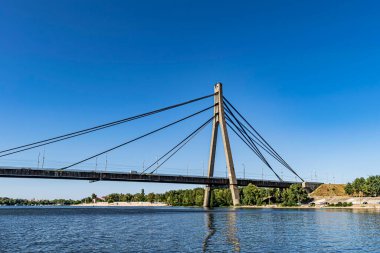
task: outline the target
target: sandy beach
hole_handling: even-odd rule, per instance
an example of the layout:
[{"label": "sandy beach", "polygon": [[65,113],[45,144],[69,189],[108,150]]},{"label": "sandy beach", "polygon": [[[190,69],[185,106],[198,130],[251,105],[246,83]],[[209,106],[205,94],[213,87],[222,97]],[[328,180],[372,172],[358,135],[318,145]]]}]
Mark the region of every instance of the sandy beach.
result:
[{"label": "sandy beach", "polygon": [[98,207],[113,207],[117,206],[124,207],[155,207],[168,206],[167,204],[163,203],[158,203],[160,202],[155,203],[147,202],[115,202],[111,203],[105,202],[98,202],[94,203],[84,203],[76,205],[73,206],[82,206],[91,207],[89,206]]}]

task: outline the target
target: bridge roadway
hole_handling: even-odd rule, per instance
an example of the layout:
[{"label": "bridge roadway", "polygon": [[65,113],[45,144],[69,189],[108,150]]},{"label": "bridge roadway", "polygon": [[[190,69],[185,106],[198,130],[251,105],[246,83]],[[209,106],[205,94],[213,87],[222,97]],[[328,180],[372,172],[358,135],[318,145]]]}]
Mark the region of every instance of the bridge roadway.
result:
[{"label": "bridge roadway", "polygon": [[[61,171],[54,169],[39,169],[19,167],[0,167],[0,177],[13,178],[45,179],[83,180],[94,181],[121,181],[144,182],[166,183],[187,184],[194,184],[218,186],[227,186],[229,182],[228,178],[214,177],[210,178],[202,176],[189,176],[157,174],[142,174],[134,173],[94,171],[65,170]],[[259,187],[276,188],[287,188],[291,185],[298,182],[251,179],[238,179],[237,182],[238,186],[246,186],[251,183]]]}]

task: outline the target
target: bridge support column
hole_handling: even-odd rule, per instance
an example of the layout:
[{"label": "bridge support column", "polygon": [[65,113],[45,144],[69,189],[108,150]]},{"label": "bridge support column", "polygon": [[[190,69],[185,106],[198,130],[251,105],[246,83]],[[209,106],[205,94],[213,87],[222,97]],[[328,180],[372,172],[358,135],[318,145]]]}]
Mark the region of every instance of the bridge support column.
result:
[{"label": "bridge support column", "polygon": [[[239,190],[237,186],[237,181],[234,166],[230,144],[227,129],[224,112],[223,98],[222,85],[221,83],[217,83],[214,88],[215,95],[214,100],[215,107],[214,108],[214,117],[210,148],[210,153],[208,167],[208,177],[212,177],[214,173],[215,157],[217,140],[218,130],[219,124],[221,129],[223,143],[228,171],[229,179],[229,186],[232,195],[233,205],[236,206],[240,204],[240,199]],[[211,185],[207,185],[205,189],[204,203],[204,207],[210,207],[211,193]]]},{"label": "bridge support column", "polygon": [[322,185],[322,183],[316,182],[304,182],[306,181],[302,182],[302,188],[306,190],[308,192],[306,193],[311,193],[315,190],[321,185]]},{"label": "bridge support column", "polygon": [[205,187],[204,200],[203,207],[210,207],[211,201],[211,191],[212,189],[210,185],[208,185]]}]

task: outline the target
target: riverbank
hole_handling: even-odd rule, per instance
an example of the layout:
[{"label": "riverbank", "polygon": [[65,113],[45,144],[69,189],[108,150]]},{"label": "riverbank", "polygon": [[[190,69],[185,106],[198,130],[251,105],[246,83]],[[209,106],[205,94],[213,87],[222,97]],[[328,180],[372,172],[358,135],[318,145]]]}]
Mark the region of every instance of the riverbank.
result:
[{"label": "riverbank", "polygon": [[[344,207],[336,207],[324,205],[320,205],[312,206],[308,205],[294,206],[266,205],[260,206],[251,206],[243,205],[234,208],[245,209],[337,209],[360,210],[372,210],[380,212],[380,204],[374,205],[367,204],[369,205],[355,205]],[[72,205],[70,206],[83,207],[172,207],[164,203],[160,203],[138,202],[117,202],[113,203],[101,202],[95,203],[87,203]],[[201,206],[197,208],[202,208]]]},{"label": "riverbank", "polygon": [[317,205],[322,205],[326,203],[335,204],[340,203],[338,202],[344,203],[344,202],[348,203],[352,203],[354,205],[380,205],[380,197],[361,197],[341,196],[312,196],[313,200],[312,202],[316,204]]},{"label": "riverbank", "polygon": [[71,206],[76,206],[95,207],[113,207],[117,206],[124,207],[159,207],[168,206],[167,204],[158,202],[153,203],[149,202],[115,202],[111,203],[105,202],[98,202],[94,203],[84,203],[73,205]]},{"label": "riverbank", "polygon": [[[340,207],[317,204],[319,205],[312,206],[309,204],[304,204],[306,205],[294,206],[268,205],[254,206],[242,205],[235,208],[240,208],[245,209],[243,208],[254,209],[364,209],[368,209],[380,211],[380,204],[354,204],[351,206],[345,206],[347,207],[339,206]],[[170,205],[163,203],[138,202],[115,202],[111,203],[105,202],[99,202],[95,203],[85,203],[73,205],[70,206],[89,207],[170,207]]]},{"label": "riverbank", "polygon": [[236,208],[261,209],[354,209],[369,210],[373,210],[380,211],[380,205],[355,205],[344,207],[337,207],[320,205],[318,206],[303,205],[297,206],[281,206],[271,205],[268,205],[264,206],[240,206]]},{"label": "riverbank", "polygon": [[[241,208],[269,208],[290,209],[294,208],[313,209],[365,209],[380,210],[380,197],[362,197],[340,196],[312,196],[312,202],[298,206],[289,206],[291,207],[276,205],[254,206],[241,206]],[[331,206],[339,203],[353,203],[349,206]]]},{"label": "riverbank", "polygon": [[[326,197],[314,196],[312,202],[308,204],[297,206],[292,206],[270,205],[253,206],[245,205],[239,206],[239,208],[266,208],[289,209],[299,208],[306,209],[345,209],[375,209],[380,210],[380,197],[347,197],[349,196],[341,197],[336,196],[334,197]],[[171,206],[167,204],[162,202],[114,202],[110,203],[106,202],[98,202],[94,203],[88,203],[74,204],[71,206],[96,207],[158,207]],[[335,204],[340,203],[352,203],[352,206],[329,206],[329,204]],[[312,206],[311,203],[314,203]]]}]

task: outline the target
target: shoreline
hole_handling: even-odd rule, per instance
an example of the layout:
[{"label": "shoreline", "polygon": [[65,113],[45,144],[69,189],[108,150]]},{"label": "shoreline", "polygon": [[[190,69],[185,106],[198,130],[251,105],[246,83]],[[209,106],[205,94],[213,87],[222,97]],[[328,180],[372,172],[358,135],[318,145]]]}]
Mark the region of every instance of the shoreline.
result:
[{"label": "shoreline", "polygon": [[[293,209],[315,210],[340,210],[347,209],[345,210],[365,211],[369,211],[380,212],[380,205],[355,205],[346,207],[320,206],[310,206],[306,205],[296,206],[279,206],[273,205],[255,206],[251,206],[244,205],[240,206],[235,207],[231,206],[215,207],[215,208],[242,209],[289,209],[289,210]],[[201,206],[172,206],[164,203],[126,202],[106,203],[108,202],[99,202],[97,203],[86,203],[70,205],[44,205],[32,206],[24,205],[18,206],[20,205],[3,206],[6,207],[60,207],[95,207],[106,207],[104,208],[111,207],[109,208],[116,207],[170,207],[189,208],[210,209],[214,208],[205,208]]]},{"label": "shoreline", "polygon": [[[373,205],[372,203],[367,205],[355,205],[344,207],[326,206],[322,205],[312,206],[307,205],[295,206],[287,206],[273,205],[253,206],[243,205],[235,207],[239,209],[298,209],[348,209],[359,210],[357,209],[364,210],[376,210],[380,211],[380,204]],[[112,203],[104,202],[99,202],[95,203],[86,203],[71,205],[69,206],[86,207],[173,207],[169,205],[164,203],[137,202],[116,202]],[[198,206],[172,206],[175,207],[191,207],[204,208]],[[235,208],[230,206],[224,208]],[[217,208],[223,208],[222,206]]]},{"label": "shoreline", "polygon": [[154,203],[148,202],[115,202],[111,203],[105,202],[98,202],[94,203],[84,203],[72,205],[69,206],[73,206],[92,207],[159,207],[170,206],[166,204],[159,202]]},{"label": "shoreline", "polygon": [[322,206],[310,206],[306,205],[296,206],[277,206],[273,205],[269,206],[265,206],[239,206],[235,208],[250,209],[352,209],[359,210],[357,209],[364,210],[376,210],[380,211],[380,205],[356,205],[344,207]]}]

